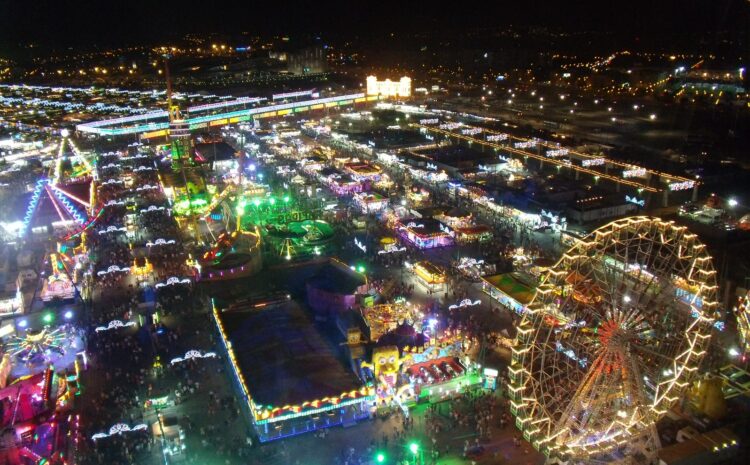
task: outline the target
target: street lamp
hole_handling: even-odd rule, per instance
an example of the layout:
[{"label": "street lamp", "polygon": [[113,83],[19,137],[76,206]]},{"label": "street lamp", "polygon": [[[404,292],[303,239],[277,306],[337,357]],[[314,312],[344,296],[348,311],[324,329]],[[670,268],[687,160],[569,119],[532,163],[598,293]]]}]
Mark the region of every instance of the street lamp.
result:
[{"label": "street lamp", "polygon": [[730,198],[728,201],[728,205],[733,208],[737,206],[738,205],[738,201],[734,198]]},{"label": "street lamp", "polygon": [[414,457],[414,459],[413,463],[416,465],[417,463],[419,451],[419,446],[416,442],[412,442],[409,446],[409,450],[410,450]]}]

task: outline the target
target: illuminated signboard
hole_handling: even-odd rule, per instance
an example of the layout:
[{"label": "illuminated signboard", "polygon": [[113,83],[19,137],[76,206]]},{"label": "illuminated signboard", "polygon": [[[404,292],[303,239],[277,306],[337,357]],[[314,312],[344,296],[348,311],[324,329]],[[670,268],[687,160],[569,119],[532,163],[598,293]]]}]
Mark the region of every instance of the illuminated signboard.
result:
[{"label": "illuminated signboard", "polygon": [[529,140],[529,141],[518,142],[514,144],[514,148],[521,149],[534,148],[537,144],[537,142],[533,140]]},{"label": "illuminated signboard", "polygon": [[628,169],[623,171],[623,177],[625,178],[638,177],[645,177],[647,173],[646,169],[644,168],[637,167],[637,168]]},{"label": "illuminated signboard", "polygon": [[465,129],[461,130],[461,133],[464,135],[475,135],[480,133],[484,130],[481,128],[468,128],[470,129]]},{"label": "illuminated signboard", "polygon": [[449,123],[441,124],[438,129],[450,130],[458,128],[464,126],[460,123],[452,122],[454,123]]},{"label": "illuminated signboard", "polygon": [[569,153],[568,149],[561,149],[548,150],[545,155],[550,158],[555,158],[567,155]]},{"label": "illuminated signboard", "polygon": [[486,140],[489,141],[503,141],[508,139],[510,135],[502,133],[504,134],[495,134],[487,135]]},{"label": "illuminated signboard", "polygon": [[423,119],[419,120],[419,123],[423,125],[425,125],[438,124],[439,120],[436,118],[432,118],[434,119]]},{"label": "illuminated signboard", "polygon": [[591,159],[583,159],[581,163],[583,167],[600,166],[605,164],[606,160],[605,158],[595,158]]},{"label": "illuminated signboard", "polygon": [[672,191],[676,191],[687,190],[692,188],[695,186],[695,182],[690,180],[679,182],[669,184],[669,190]]}]

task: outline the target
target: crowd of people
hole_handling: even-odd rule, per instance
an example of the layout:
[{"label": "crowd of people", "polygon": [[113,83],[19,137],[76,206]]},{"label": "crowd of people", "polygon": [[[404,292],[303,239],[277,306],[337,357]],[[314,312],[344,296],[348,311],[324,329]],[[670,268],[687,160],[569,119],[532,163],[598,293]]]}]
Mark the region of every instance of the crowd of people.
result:
[{"label": "crowd of people", "polygon": [[[87,338],[90,367],[86,375],[87,395],[82,398],[82,416],[89,420],[84,427],[86,436],[108,431],[113,424],[124,423],[131,427],[146,425],[136,431],[85,442],[81,464],[102,464],[125,465],[148,462],[151,455],[162,453],[164,434],[158,440],[153,426],[159,418],[149,407],[150,400],[168,393],[172,403],[179,403],[192,396],[205,395],[209,397],[209,412],[220,410],[236,417],[240,414],[235,406],[229,404],[226,395],[218,400],[207,384],[200,381],[209,369],[222,370],[220,362],[189,360],[174,366],[169,361],[191,349],[193,341],[200,340],[212,348],[211,332],[197,328],[187,334],[174,318],[166,326],[163,321],[174,315],[190,315],[205,307],[206,300],[195,294],[194,285],[182,283],[156,288],[154,284],[171,276],[185,277],[185,254],[181,245],[179,228],[167,208],[148,208],[149,205],[167,205],[163,192],[153,189],[138,192],[138,186],[159,184],[153,170],[133,171],[133,163],[121,162],[114,168],[116,158],[110,156],[103,177],[116,180],[129,179],[132,184],[112,182],[99,189],[100,202],[108,204],[88,242],[94,278],[88,283],[94,290],[87,317]],[[113,265],[126,267],[147,260],[154,270],[144,275],[134,276],[126,271],[98,274],[97,270],[106,270]],[[154,245],[153,241],[166,236],[174,241]],[[183,423],[190,430],[196,423],[186,418]],[[120,228],[129,222],[132,229],[123,232]],[[122,325],[109,325],[117,319]],[[202,431],[202,437],[213,432]],[[206,313],[195,318],[207,318]],[[205,328],[205,321],[198,325]]]}]

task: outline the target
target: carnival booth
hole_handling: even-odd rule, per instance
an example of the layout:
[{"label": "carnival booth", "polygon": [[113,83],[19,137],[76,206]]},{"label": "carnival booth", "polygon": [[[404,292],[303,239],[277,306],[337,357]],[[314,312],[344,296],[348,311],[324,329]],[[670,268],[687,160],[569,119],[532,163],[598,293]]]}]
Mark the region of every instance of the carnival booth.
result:
[{"label": "carnival booth", "polygon": [[320,181],[326,185],[336,196],[341,197],[350,196],[356,193],[365,191],[369,189],[369,181],[360,181],[353,178],[350,174],[344,173],[334,168],[323,168],[318,174]]},{"label": "carnival booth", "polygon": [[503,305],[520,314],[524,312],[526,307],[533,299],[536,287],[535,279],[516,272],[515,272],[482,277],[482,290]]},{"label": "carnival booth", "polygon": [[405,241],[420,249],[427,249],[454,245],[455,242],[452,231],[446,226],[434,219],[428,218],[412,219],[402,219],[396,225],[397,234]]},{"label": "carnival booth", "polygon": [[494,273],[496,266],[486,262],[482,259],[478,260],[470,257],[462,257],[456,262],[454,262],[454,268],[466,278],[472,281],[476,282],[480,281],[481,277],[487,274]]},{"label": "carnival booth", "polygon": [[379,255],[383,255],[404,252],[407,250],[406,247],[401,246],[396,238],[387,236],[381,238],[379,242],[380,246],[378,253]]},{"label": "carnival booth", "polygon": [[378,181],[381,175],[382,171],[378,166],[365,162],[353,162],[351,163],[345,163],[343,166],[344,172],[348,173],[356,180],[367,180],[373,182]]},{"label": "carnival booth", "polygon": [[445,290],[447,280],[445,271],[443,268],[428,261],[420,261],[413,265],[413,270],[418,282],[433,292],[437,292]]},{"label": "carnival booth", "polygon": [[479,225],[474,225],[462,227],[457,227],[453,230],[457,242],[462,243],[483,242],[491,240],[493,237],[493,233],[491,228],[485,225],[477,224]]},{"label": "carnival booth", "polygon": [[371,193],[358,193],[354,195],[353,200],[361,212],[367,214],[378,213],[384,210],[388,204],[388,199],[377,193],[373,192]]},{"label": "carnival booth", "polygon": [[456,207],[436,216],[444,224],[453,228],[472,226],[472,213],[460,208]]},{"label": "carnival booth", "polygon": [[407,198],[411,205],[415,208],[427,207],[430,203],[430,193],[426,189],[419,187],[414,187],[407,192]]}]

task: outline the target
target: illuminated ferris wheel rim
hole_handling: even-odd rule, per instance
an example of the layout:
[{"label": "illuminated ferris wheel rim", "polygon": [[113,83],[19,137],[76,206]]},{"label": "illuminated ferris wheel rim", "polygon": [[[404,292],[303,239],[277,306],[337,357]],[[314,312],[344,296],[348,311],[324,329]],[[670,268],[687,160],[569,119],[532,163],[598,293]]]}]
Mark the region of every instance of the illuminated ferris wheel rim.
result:
[{"label": "illuminated ferris wheel rim", "polygon": [[[715,274],[704,246],[685,228],[656,218],[632,217],[610,223],[575,244],[548,272],[520,324],[511,369],[512,408],[525,432],[536,446],[557,455],[584,458],[626,444],[629,438],[648,427],[672,405],[695,371],[709,337],[716,292]],[[628,269],[628,262],[642,262],[634,269]],[[618,253],[623,266],[617,264]],[[655,265],[650,272],[647,265]]]}]

